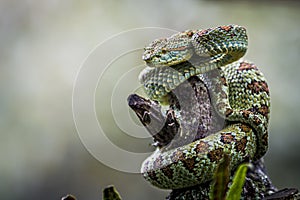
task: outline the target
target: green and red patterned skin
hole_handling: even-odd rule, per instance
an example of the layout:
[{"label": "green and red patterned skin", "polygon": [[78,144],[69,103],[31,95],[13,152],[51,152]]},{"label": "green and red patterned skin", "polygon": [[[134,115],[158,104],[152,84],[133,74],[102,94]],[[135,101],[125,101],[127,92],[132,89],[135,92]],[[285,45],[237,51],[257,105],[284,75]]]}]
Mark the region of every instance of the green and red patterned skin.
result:
[{"label": "green and red patterned skin", "polygon": [[[146,180],[159,188],[174,189],[189,187],[211,181],[216,167],[225,154],[229,154],[231,158],[230,163],[231,169],[235,169],[238,165],[246,160],[258,160],[266,153],[268,146],[268,126],[270,111],[270,103],[269,90],[264,76],[254,64],[241,59],[246,52],[248,42],[245,28],[237,25],[229,25],[203,30],[186,31],[175,34],[168,38],[155,40],[145,50],[143,58],[148,66],[141,73],[139,78],[151,100],[158,100],[162,105],[166,104],[169,93],[192,76],[198,76],[208,73],[218,74],[211,77],[210,93],[212,104],[219,115],[230,123],[221,130],[182,146],[171,148],[167,146],[160,147],[143,162],[141,171]],[[187,135],[193,133],[185,133],[181,135]]]}]

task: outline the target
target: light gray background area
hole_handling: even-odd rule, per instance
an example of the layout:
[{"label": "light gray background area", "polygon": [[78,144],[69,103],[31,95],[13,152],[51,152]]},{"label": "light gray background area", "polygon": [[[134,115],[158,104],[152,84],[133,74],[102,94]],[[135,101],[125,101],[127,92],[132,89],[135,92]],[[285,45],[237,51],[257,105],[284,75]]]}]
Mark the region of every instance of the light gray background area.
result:
[{"label": "light gray background area", "polygon": [[[270,87],[272,102],[270,128],[270,147],[265,159],[266,165],[274,184],[280,188],[289,187],[300,187],[300,158],[299,154],[300,138],[300,93],[299,89],[300,81],[299,74],[300,48],[299,3],[286,1],[202,1],[191,0],[169,1],[72,1],[68,0],[64,1],[20,1],[2,0],[0,4],[0,131],[0,199],[12,200],[19,199],[59,199],[66,194],[72,193],[79,199],[100,199],[102,188],[113,183],[118,189],[124,199],[164,199],[169,191],[158,190],[145,181],[140,174],[127,173],[113,169],[98,160],[90,153],[91,149],[82,143],[80,139],[85,133],[78,134],[73,120],[72,105],[72,93],[77,74],[90,52],[102,42],[107,41],[111,36],[134,28],[159,27],[175,30],[196,29],[206,28],[233,23],[246,26],[249,37],[249,48],[246,58],[256,63],[266,76]],[[138,70],[132,71],[124,76],[130,69],[144,65],[141,59],[142,48],[154,38],[155,34],[145,33],[143,38],[137,37],[108,45],[104,55],[112,55],[125,60],[112,62],[103,79],[95,87],[95,115],[111,142],[126,151],[142,153],[149,152],[149,140],[127,134],[116,124],[129,109],[125,107],[127,93],[113,94],[114,102],[110,99],[112,90],[123,91],[121,86],[137,79]],[[139,48],[123,56],[115,55],[116,49],[127,45],[131,48],[131,44],[140,44]],[[109,151],[100,148],[100,152],[118,163],[118,158],[111,155]],[[103,71],[106,66],[99,59],[99,69]],[[138,82],[128,86],[138,91]],[[139,130],[138,123],[127,123],[127,127],[137,126]],[[110,112],[119,113],[117,121]],[[94,141],[97,148],[99,141]],[[131,113],[132,121],[136,120]],[[90,121],[86,119],[86,126]]]}]

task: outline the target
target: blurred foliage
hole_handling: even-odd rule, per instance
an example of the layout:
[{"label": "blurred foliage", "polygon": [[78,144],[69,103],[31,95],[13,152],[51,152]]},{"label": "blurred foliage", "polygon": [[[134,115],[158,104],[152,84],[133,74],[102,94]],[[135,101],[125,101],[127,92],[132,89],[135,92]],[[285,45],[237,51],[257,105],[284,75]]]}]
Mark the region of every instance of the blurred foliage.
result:
[{"label": "blurred foliage", "polygon": [[[169,192],[153,188],[138,174],[130,174],[111,169],[92,157],[81,142],[77,134],[72,115],[72,96],[73,84],[81,63],[95,46],[112,35],[133,28],[154,26],[179,30],[204,28],[233,23],[247,27],[249,38],[249,50],[246,57],[257,64],[267,77],[271,92],[272,104],[270,128],[270,148],[265,158],[267,167],[274,184],[280,188],[289,187],[300,188],[300,157],[298,153],[300,122],[299,62],[300,48],[300,15],[298,3],[282,1],[263,1],[198,1],[192,0],[168,1],[98,1],[94,0],[82,1],[63,1],[53,0],[37,1],[31,0],[25,1],[4,0],[0,1],[0,93],[0,131],[1,135],[0,146],[0,196],[4,199],[59,199],[66,194],[71,193],[79,199],[99,199],[99,189],[111,184],[115,184],[124,199],[163,199]],[[130,138],[118,140],[118,135],[115,139],[122,146],[133,148]],[[116,127],[113,120],[101,120],[108,127]],[[125,135],[118,127],[108,130],[119,135]],[[117,46],[106,50],[112,53]],[[140,61],[140,56],[131,62]],[[135,75],[132,79],[138,79]]]},{"label": "blurred foliage", "polygon": [[211,200],[237,200],[241,199],[242,190],[245,183],[247,172],[248,166],[249,168],[249,163],[244,163],[238,166],[237,170],[235,172],[232,181],[232,183],[229,187],[230,173],[230,155],[226,154],[224,154],[224,156],[223,160],[219,164],[214,175],[214,183],[212,184],[212,188],[209,195]]},{"label": "blurred foliage", "polygon": [[227,193],[226,198],[228,200],[237,200],[241,199],[241,196],[242,192],[246,177],[247,170],[249,166],[249,164],[248,163],[244,163],[240,165],[239,165],[238,169],[237,169],[233,178],[232,184],[229,189]]},{"label": "blurred foliage", "polygon": [[103,191],[103,200],[121,200],[120,194],[118,193],[117,189],[113,186],[110,186],[106,187]]}]

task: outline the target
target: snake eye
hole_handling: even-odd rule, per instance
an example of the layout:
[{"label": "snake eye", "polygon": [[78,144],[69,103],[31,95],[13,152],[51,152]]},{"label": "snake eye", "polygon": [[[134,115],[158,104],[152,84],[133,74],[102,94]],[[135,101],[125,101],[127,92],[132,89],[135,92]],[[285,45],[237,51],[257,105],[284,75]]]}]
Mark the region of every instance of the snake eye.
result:
[{"label": "snake eye", "polygon": [[162,54],[166,54],[167,52],[167,50],[163,48],[161,51]]}]

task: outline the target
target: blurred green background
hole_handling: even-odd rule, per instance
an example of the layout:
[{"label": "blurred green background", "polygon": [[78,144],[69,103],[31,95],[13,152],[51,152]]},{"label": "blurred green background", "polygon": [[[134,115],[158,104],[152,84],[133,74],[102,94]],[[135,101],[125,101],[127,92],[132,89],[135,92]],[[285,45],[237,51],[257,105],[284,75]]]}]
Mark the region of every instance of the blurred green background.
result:
[{"label": "blurred green background", "polygon": [[[246,57],[257,64],[266,76],[270,87],[272,102],[270,130],[270,148],[265,158],[266,166],[274,184],[280,188],[293,187],[300,188],[300,157],[298,148],[300,144],[300,110],[299,101],[300,69],[299,65],[300,57],[300,4],[295,1],[202,1],[198,0],[164,1],[90,1],[53,0],[45,1],[28,1],[1,0],[0,5],[0,96],[0,134],[0,193],[1,199],[59,199],[66,194],[72,193],[79,199],[101,199],[101,189],[107,185],[114,184],[125,199],[163,199],[169,192],[154,188],[143,179],[140,174],[125,173],[110,168],[95,159],[85,148],[77,134],[72,115],[72,91],[74,82],[81,63],[95,46],[112,35],[129,29],[153,26],[180,30],[205,28],[234,23],[247,27],[249,38],[249,49]],[[129,146],[126,140],[114,138],[122,146]],[[113,127],[114,121],[106,120],[106,126]],[[140,54],[131,61],[141,62]],[[117,128],[111,132],[121,132]],[[106,50],[111,53],[114,48]],[[142,40],[149,41],[147,37]]]}]

